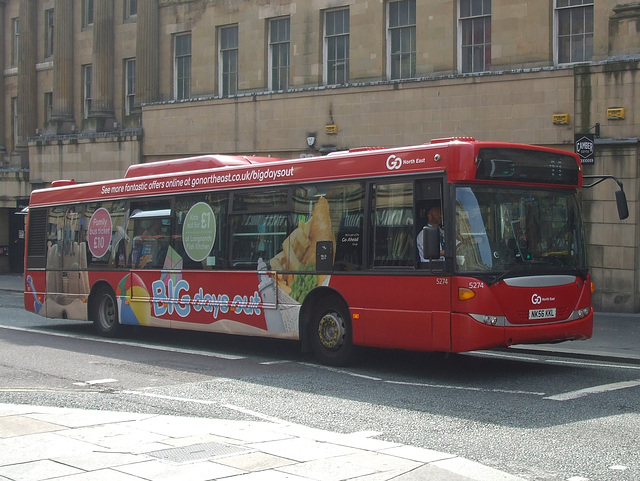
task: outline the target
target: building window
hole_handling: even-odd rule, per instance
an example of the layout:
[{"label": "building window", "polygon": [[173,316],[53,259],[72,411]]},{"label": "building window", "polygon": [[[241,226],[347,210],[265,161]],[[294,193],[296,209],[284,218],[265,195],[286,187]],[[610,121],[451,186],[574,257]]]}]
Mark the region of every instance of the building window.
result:
[{"label": "building window", "polygon": [[83,96],[83,118],[86,119],[88,118],[91,111],[92,85],[92,65],[84,65],[82,68]]},{"label": "building window", "polygon": [[289,85],[290,43],[290,18],[270,19],[269,38],[269,60],[270,66],[269,70],[270,78],[269,82],[271,89],[276,91],[283,90],[287,90]]},{"label": "building window", "polygon": [[175,100],[180,100],[189,99],[191,95],[191,33],[175,35],[174,81]]},{"label": "building window", "polygon": [[343,9],[325,12],[325,40],[324,44],[325,52],[325,83],[329,85],[338,84],[344,84],[349,82],[349,58],[350,26],[349,9]]},{"label": "building window", "polygon": [[125,115],[130,115],[134,112],[135,92],[136,68],[136,59],[127,59],[125,62]]},{"label": "building window", "polygon": [[92,26],[94,22],[94,0],[83,0],[82,7],[82,13],[83,17],[82,26],[85,27]]},{"label": "building window", "polygon": [[390,2],[388,20],[389,25],[388,34],[388,56],[390,60],[390,70],[389,74],[391,79],[397,79],[414,78],[416,74],[416,4],[415,0],[403,0]]},{"label": "building window", "polygon": [[593,57],[593,28],[594,4],[593,0],[556,0],[557,57],[557,62],[561,64],[588,61]]},{"label": "building window", "polygon": [[137,0],[124,0],[124,16],[125,20],[130,19],[137,16]]},{"label": "building window", "polygon": [[19,18],[13,18],[12,21],[13,32],[12,45],[12,57],[11,59],[12,65],[17,65],[19,57]]},{"label": "building window", "polygon": [[17,97],[11,97],[11,105],[12,113],[11,111],[12,119],[12,134],[13,146],[14,150],[18,143],[18,134],[19,136],[18,127],[18,101]]},{"label": "building window", "polygon": [[462,73],[482,72],[490,70],[491,64],[491,0],[459,0],[460,50],[461,64],[459,66]]},{"label": "building window", "polygon": [[50,9],[45,11],[45,52],[44,56],[47,58],[53,56],[54,34],[54,9]]},{"label": "building window", "polygon": [[53,112],[53,92],[44,92],[44,121],[45,125],[51,121]]},{"label": "building window", "polygon": [[220,51],[219,55],[220,69],[220,83],[222,87],[221,92],[221,96],[228,96],[237,94],[238,82],[238,26],[234,26],[224,27],[220,29]]}]

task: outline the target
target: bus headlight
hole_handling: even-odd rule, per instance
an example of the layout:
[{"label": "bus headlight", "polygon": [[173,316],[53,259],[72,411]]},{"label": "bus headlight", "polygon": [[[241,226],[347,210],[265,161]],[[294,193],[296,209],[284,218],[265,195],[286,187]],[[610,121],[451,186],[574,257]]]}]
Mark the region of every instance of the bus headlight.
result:
[{"label": "bus headlight", "polygon": [[489,325],[494,326],[497,324],[498,320],[497,316],[485,315],[483,321],[485,324]]},{"label": "bus headlight", "polygon": [[577,311],[578,315],[579,318],[583,318],[587,316],[589,312],[589,308],[582,308]]}]

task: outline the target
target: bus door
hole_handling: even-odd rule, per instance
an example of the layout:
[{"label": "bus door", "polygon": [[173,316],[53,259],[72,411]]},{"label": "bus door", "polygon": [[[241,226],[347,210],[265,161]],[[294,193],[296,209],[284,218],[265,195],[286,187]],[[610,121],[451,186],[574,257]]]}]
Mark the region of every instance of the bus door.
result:
[{"label": "bus door", "polygon": [[[423,309],[432,316],[431,332],[432,338],[431,350],[438,351],[451,351],[451,269],[447,267],[451,262],[452,242],[453,236],[449,234],[451,211],[447,208],[445,188],[446,184],[442,178],[436,179],[423,179],[415,181],[414,196],[416,219],[416,237],[418,270],[422,275],[421,282],[424,286]],[[425,258],[424,252],[419,250],[420,245],[425,248],[427,243],[422,243],[423,228],[428,225],[437,230],[437,242],[440,255],[436,258]]]},{"label": "bus door", "polygon": [[[368,265],[371,275],[358,278],[359,287],[357,292],[350,295],[349,305],[360,317],[354,328],[354,341],[374,346],[422,350],[449,349],[450,280],[444,269],[445,263],[438,260],[437,265],[427,267],[420,264],[416,245],[418,233],[423,228],[417,224],[419,209],[427,206],[420,204],[427,201],[438,203],[441,190],[439,180],[428,184],[412,181],[376,183],[370,185],[369,250]],[[363,330],[360,334],[356,332],[358,327]]]}]

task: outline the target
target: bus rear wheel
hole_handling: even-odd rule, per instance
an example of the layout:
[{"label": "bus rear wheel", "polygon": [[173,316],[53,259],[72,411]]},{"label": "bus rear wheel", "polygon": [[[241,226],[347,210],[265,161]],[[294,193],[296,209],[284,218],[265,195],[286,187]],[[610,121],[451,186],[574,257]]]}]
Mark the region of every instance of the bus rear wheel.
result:
[{"label": "bus rear wheel", "polygon": [[343,301],[333,299],[328,302],[317,303],[318,309],[314,312],[309,328],[310,343],[313,351],[318,360],[324,364],[335,366],[343,366],[349,363],[353,354],[352,327],[348,316],[349,310]]},{"label": "bus rear wheel", "polygon": [[114,293],[111,288],[103,286],[97,289],[93,296],[92,304],[93,308],[92,310],[94,327],[99,334],[106,337],[116,337],[119,333],[121,329],[119,322],[117,305]]}]

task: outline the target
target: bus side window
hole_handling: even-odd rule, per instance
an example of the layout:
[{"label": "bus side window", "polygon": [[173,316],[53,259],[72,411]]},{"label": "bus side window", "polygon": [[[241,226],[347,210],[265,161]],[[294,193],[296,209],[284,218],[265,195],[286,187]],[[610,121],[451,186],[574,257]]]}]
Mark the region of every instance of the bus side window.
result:
[{"label": "bus side window", "polygon": [[372,214],[372,225],[373,229],[372,246],[372,266],[377,267],[414,266],[416,250],[414,236],[413,203],[413,182],[391,184],[375,184],[372,199],[374,203]]}]

